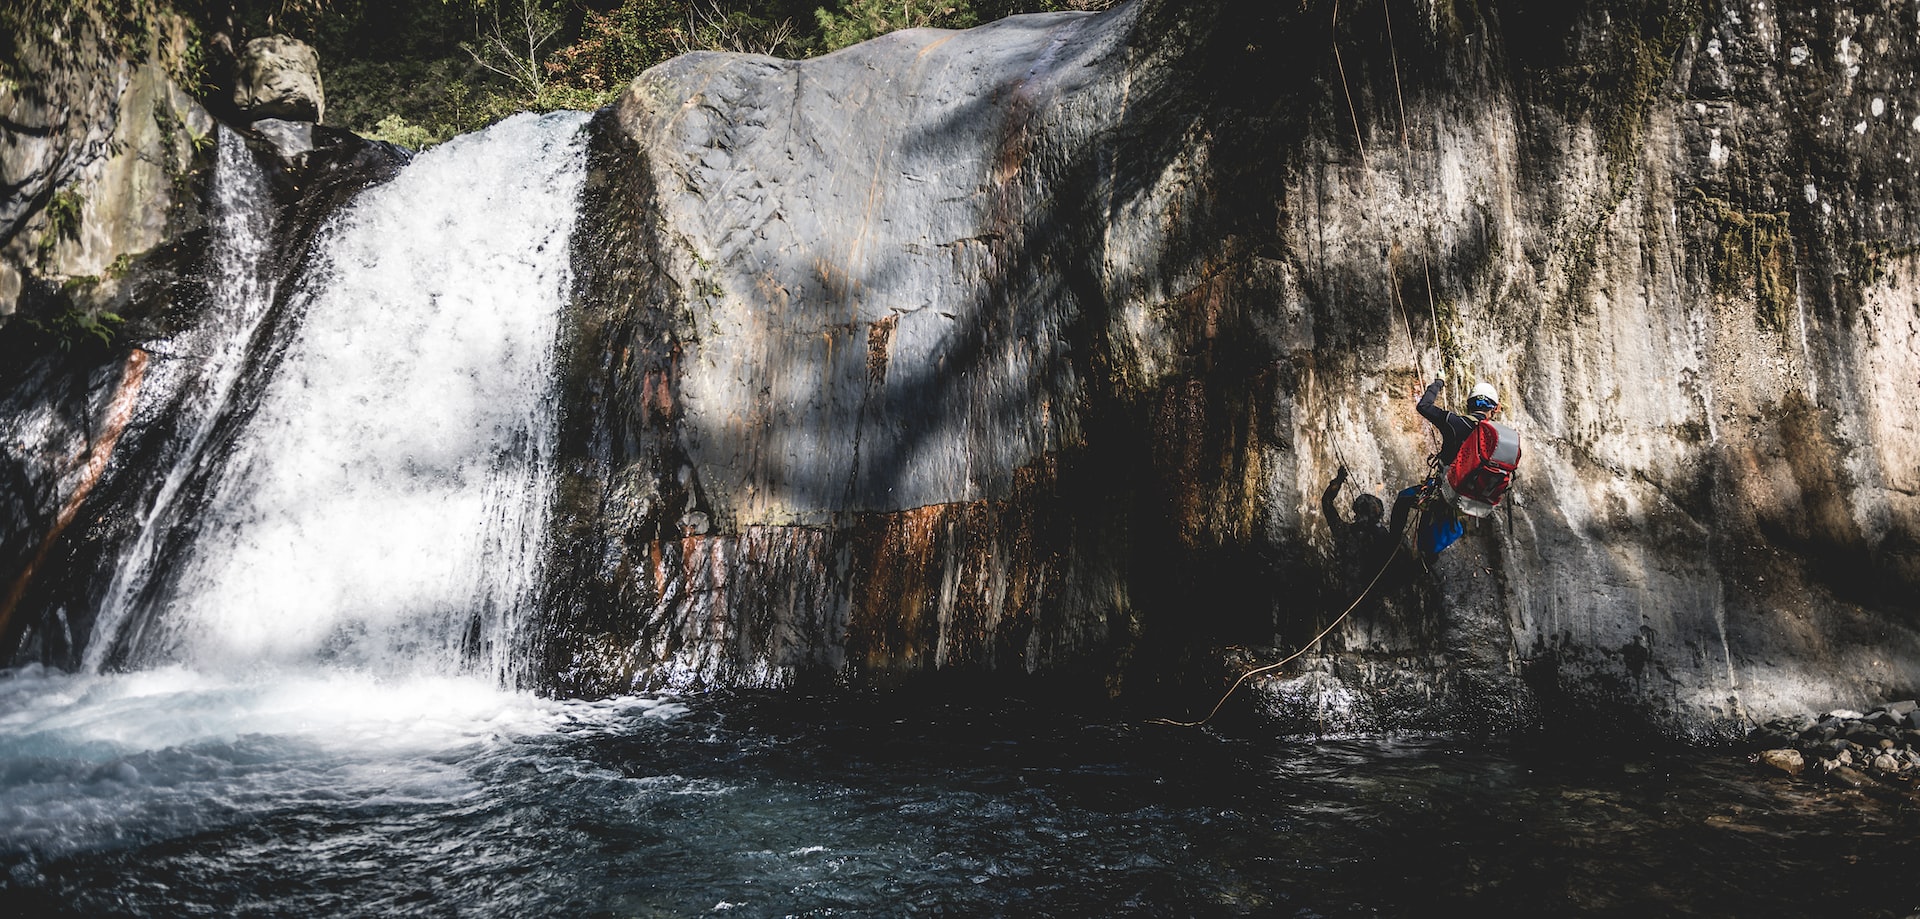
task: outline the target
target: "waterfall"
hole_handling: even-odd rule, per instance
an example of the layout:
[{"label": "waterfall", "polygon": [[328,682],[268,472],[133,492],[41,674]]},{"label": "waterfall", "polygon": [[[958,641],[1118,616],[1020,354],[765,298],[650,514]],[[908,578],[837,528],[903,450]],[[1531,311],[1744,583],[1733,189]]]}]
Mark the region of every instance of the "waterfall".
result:
[{"label": "waterfall", "polygon": [[[265,267],[275,225],[264,173],[238,133],[221,125],[217,130],[216,160],[211,188],[209,302],[201,321],[163,346],[156,346],[148,391],[184,393],[174,414],[181,444],[141,522],[135,542],[125,554],[104,596],[95,634],[111,636],[136,605],[160,566],[165,535],[173,532],[189,502],[181,496],[245,370],[260,323],[273,301],[275,286]],[[85,669],[99,670],[112,641],[95,641],[88,646]],[[189,376],[175,383],[168,378]]]},{"label": "waterfall", "polygon": [[[552,485],[548,459],[554,434],[553,358],[559,313],[570,288],[569,243],[584,175],[583,113],[519,116],[427,151],[389,183],[366,192],[319,234],[311,267],[289,294],[285,321],[297,323],[243,422],[202,460],[205,483],[185,527],[181,550],[133,561],[91,645],[90,664],[113,643],[128,668],[175,664],[217,672],[323,664],[381,675],[483,673],[510,683],[520,678],[514,656],[539,583],[536,569]],[[224,279],[222,297],[256,297],[261,288]]]}]

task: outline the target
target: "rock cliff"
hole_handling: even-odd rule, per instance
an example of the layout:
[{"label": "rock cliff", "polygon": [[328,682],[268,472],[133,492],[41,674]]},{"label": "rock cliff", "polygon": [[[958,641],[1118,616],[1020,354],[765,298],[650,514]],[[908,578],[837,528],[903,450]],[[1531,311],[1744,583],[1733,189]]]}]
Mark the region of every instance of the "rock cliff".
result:
[{"label": "rock cliff", "polygon": [[[1920,691],[1920,407],[1920,218],[1916,11],[1907,3],[1387,0],[1383,3],[1134,0],[1106,13],[1022,16],[963,32],[907,30],[812,61],[695,53],[648,72],[596,120],[562,358],[561,482],[545,579],[541,663],[554,691],[1007,677],[1205,706],[1240,669],[1308,650],[1239,703],[1283,730],[1511,729],[1576,715],[1710,739],[1778,715],[1906,697]],[[177,250],[132,265],[149,347],[0,365],[0,571],[8,661],[75,666],[119,553],[154,498],[156,468],[198,479],[180,408],[211,345],[191,333],[208,281],[189,228],[198,203],[117,242],[55,235],[48,263],[29,261],[52,198],[149,109],[201,120],[161,81],[124,103],[139,81],[123,69],[73,79],[92,104],[125,103],[82,128],[8,133],[7,264],[0,297],[171,238]],[[1421,383],[1443,370],[1455,405],[1476,378],[1495,383],[1527,450],[1515,499],[1427,568],[1344,508],[1419,480],[1438,437],[1411,410]],[[232,401],[193,423],[216,428],[246,414],[250,380],[270,372],[285,293],[323,216],[405,156],[324,128],[268,126],[268,178],[279,211],[269,272],[283,285]],[[191,162],[189,139],[145,146]]]},{"label": "rock cliff", "polygon": [[176,83],[172,72],[184,54],[184,24],[170,16],[139,37],[140,47],[119,48],[136,39],[123,35],[94,8],[82,5],[23,27],[20,11],[7,15],[9,60],[0,69],[0,328],[20,309],[46,316],[70,308],[90,317],[127,305],[133,263],[203,224],[200,204],[212,118]]},{"label": "rock cliff", "polygon": [[1719,736],[1760,718],[1920,689],[1920,415],[1910,390],[1920,369],[1915,11],[1904,3],[1582,3],[1192,4],[1138,0],[1105,14],[1020,16],[966,32],[906,31],[809,62],[696,53],[646,73],[598,122],[568,379],[564,496],[552,569],[550,668],[572,692],[662,684],[783,684],[805,675],[1024,672],[1123,691],[1232,672],[1221,646],[1296,648],[1333,618],[1379,568],[1379,540],[1326,517],[1320,499],[1342,465],[1354,473],[1333,504],[1417,482],[1437,438],[1410,410],[1419,383],[1444,368],[1456,403],[1476,377],[1496,383],[1528,449],[1512,512],[1480,522],[1428,572],[1405,562],[1292,672],[1261,683],[1260,708],[1288,725],[1331,729],[1526,723],[1564,711],[1603,712],[1690,736]]}]

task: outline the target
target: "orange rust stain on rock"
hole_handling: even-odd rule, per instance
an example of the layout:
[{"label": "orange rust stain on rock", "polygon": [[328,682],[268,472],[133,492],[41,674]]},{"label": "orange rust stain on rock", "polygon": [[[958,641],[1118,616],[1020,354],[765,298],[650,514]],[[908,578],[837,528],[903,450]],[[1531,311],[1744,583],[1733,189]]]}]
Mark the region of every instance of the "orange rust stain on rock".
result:
[{"label": "orange rust stain on rock", "polygon": [[79,481],[59,512],[48,534],[0,603],[0,634],[4,633],[13,614],[40,566],[73,520],[103,474],[114,449],[133,413],[149,359],[147,351],[136,349],[129,354],[114,395],[107,408],[98,439],[92,442],[80,466]]},{"label": "orange rust stain on rock", "polygon": [[1207,462],[1208,416],[1205,384],[1196,378],[1175,383],[1162,390],[1154,416],[1154,459],[1162,477],[1170,504],[1169,511],[1176,516],[1178,532],[1183,542],[1193,543],[1203,525],[1204,510],[1207,505],[1209,469]]},{"label": "orange rust stain on rock", "polygon": [[1051,456],[1017,471],[1013,496],[1007,500],[944,504],[867,517],[852,536],[855,579],[848,643],[849,655],[871,671],[905,670],[1031,668],[1035,662],[1025,659],[1028,641],[1046,603],[1059,597],[1063,575],[1059,547],[1036,531],[1036,522],[1051,518],[1037,505],[1050,499],[1056,467]]},{"label": "orange rust stain on rock", "polygon": [[929,572],[937,564],[937,535],[946,530],[953,505],[935,505],[878,516],[855,536],[855,556],[864,576],[855,590],[856,615],[851,630],[862,637],[864,664],[873,669],[910,669],[920,663],[932,636],[923,617],[939,600],[929,596]]},{"label": "orange rust stain on rock", "polygon": [[956,668],[970,670],[1034,670],[1062,651],[1055,643],[1079,641],[1084,629],[1063,625],[1062,598],[1073,527],[1055,511],[1057,463],[1050,455],[1016,471],[1013,493],[1003,500],[942,504],[893,512],[846,514],[831,527],[759,526],[702,535],[661,535],[634,549],[638,568],[627,600],[634,632],[609,636],[640,671],[675,660],[719,681],[729,668],[818,667],[877,675]]},{"label": "orange rust stain on rock", "polygon": [[1170,384],[1159,392],[1151,422],[1154,435],[1152,458],[1167,516],[1181,542],[1190,547],[1248,538],[1259,516],[1263,459],[1257,446],[1259,414],[1250,395],[1212,392],[1202,379],[1187,379]]},{"label": "orange rust stain on rock", "polygon": [[640,411],[642,424],[672,421],[677,407],[674,389],[678,374],[679,347],[677,343],[668,355],[665,367],[644,371],[640,388]]},{"label": "orange rust stain on rock", "polygon": [[832,300],[844,300],[850,297],[854,291],[855,282],[846,268],[822,258],[817,258],[814,264],[815,274]]},{"label": "orange rust stain on rock", "polygon": [[668,574],[663,555],[663,541],[655,539],[648,543],[650,565],[649,570],[651,576],[654,592],[656,597],[664,594]]}]

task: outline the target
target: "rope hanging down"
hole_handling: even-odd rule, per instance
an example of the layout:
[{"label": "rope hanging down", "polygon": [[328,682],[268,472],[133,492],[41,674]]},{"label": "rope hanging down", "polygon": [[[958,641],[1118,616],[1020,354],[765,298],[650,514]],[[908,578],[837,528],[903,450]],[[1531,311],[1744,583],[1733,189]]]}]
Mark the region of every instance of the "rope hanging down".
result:
[{"label": "rope hanging down", "polygon": [[[1330,43],[1347,105],[1363,172],[1371,172],[1364,139],[1338,43],[1339,0],[1334,0],[1331,10]],[[1398,67],[1397,46],[1393,34],[1388,0],[1382,0],[1382,13],[1385,25],[1399,118],[1399,129],[1405,167],[1410,169],[1413,162],[1400,72]],[[1440,357],[1443,368],[1447,359],[1443,345],[1439,340],[1439,322],[1433,286],[1430,254],[1423,249],[1421,253],[1423,277],[1430,310],[1430,334],[1443,352]],[[1417,357],[1420,351],[1411,331],[1409,310],[1400,297],[1396,269],[1391,251],[1387,260],[1390,295],[1393,304],[1398,306],[1411,352]],[[1423,217],[1425,235],[1430,249],[1432,228],[1429,215]],[[1398,249],[1397,240],[1393,248]]]},{"label": "rope hanging down", "polygon": [[1185,722],[1162,718],[1153,720],[1149,723],[1182,727],[1200,727],[1212,720],[1232,695],[1249,679],[1257,675],[1278,669],[1298,658],[1341,624],[1368,596],[1398,556],[1405,544],[1402,534],[1395,534],[1395,545],[1378,571],[1363,590],[1336,619],[1301,647],[1298,651],[1275,663],[1248,670],[1239,677],[1213,707],[1205,717],[1197,721]]},{"label": "rope hanging down", "polygon": [[[1178,721],[1170,719],[1153,719],[1150,723],[1183,727],[1200,727],[1211,721],[1231,697],[1248,679],[1280,668],[1300,657],[1336,628],[1368,597],[1406,545],[1406,535],[1395,534],[1395,546],[1368,584],[1340,615],[1294,653],[1275,663],[1251,669],[1240,675],[1204,718],[1194,721]],[[1370,170],[1365,144],[1338,44],[1337,31],[1339,0],[1333,0],[1329,39],[1347,104],[1363,171]],[[1412,160],[1401,81],[1387,0],[1382,0],[1382,13],[1385,21],[1400,120],[1400,133],[1405,161],[1410,167]],[[1419,349],[1413,338],[1407,307],[1399,297],[1397,271],[1389,257],[1390,293],[1394,304],[1399,306],[1411,351],[1418,355]],[[1431,265],[1428,254],[1422,251],[1423,270],[1432,323],[1429,332],[1438,338],[1437,301],[1433,294]],[[1437,452],[1428,457],[1429,477],[1420,497],[1424,502],[1438,468],[1438,456]],[[1337,442],[1333,445],[1339,454]]]}]

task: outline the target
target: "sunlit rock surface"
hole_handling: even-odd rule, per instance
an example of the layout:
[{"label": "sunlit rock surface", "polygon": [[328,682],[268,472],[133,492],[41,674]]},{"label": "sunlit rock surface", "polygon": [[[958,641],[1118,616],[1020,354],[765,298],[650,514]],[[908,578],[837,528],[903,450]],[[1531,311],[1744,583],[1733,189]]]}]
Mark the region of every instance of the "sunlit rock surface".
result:
[{"label": "sunlit rock surface", "polygon": [[237,56],[233,104],[244,116],[254,119],[284,119],[307,122],[318,122],[324,119],[325,97],[318,56],[312,46],[281,34],[248,40]]},{"label": "sunlit rock surface", "polygon": [[1913,11],[1880,3],[1530,4],[1138,3],[1103,14],[1018,17],[962,33],[910,30],[810,62],[693,54],[646,73],[598,123],[574,326],[549,665],[566,691],[664,684],[783,684],[813,672],[876,679],[931,672],[1037,672],[1120,691],[1185,680],[1204,692],[1238,666],[1212,650],[1233,643],[1291,651],[1339,614],[1380,566],[1330,530],[1320,495],[1343,463],[1354,473],[1338,504],[1417,481],[1437,439],[1410,409],[1423,376],[1444,366],[1458,402],[1475,377],[1496,383],[1528,449],[1513,510],[1482,521],[1428,573],[1400,563],[1315,653],[1263,685],[1258,708],[1305,729],[1515,725],[1578,710],[1708,737],[1772,715],[1912,693],[1920,664],[1920,428],[1914,155],[1920,150]]}]

